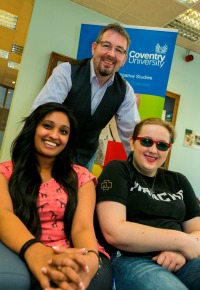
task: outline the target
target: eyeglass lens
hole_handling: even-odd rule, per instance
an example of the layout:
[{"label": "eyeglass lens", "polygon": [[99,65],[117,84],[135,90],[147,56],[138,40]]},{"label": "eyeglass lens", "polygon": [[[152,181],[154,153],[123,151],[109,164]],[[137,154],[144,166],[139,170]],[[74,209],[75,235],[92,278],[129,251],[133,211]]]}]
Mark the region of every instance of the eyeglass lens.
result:
[{"label": "eyeglass lens", "polygon": [[156,146],[158,150],[163,151],[167,151],[170,146],[170,144],[160,141],[153,141],[152,139],[148,138],[143,138],[139,139],[142,146],[149,147],[150,147],[154,144],[152,143],[156,143]]},{"label": "eyeglass lens", "polygon": [[[108,50],[109,51],[113,49],[113,47],[112,44],[106,41],[100,41],[99,43],[104,50]],[[115,47],[114,50],[115,48],[115,53],[119,55],[124,55],[126,52],[127,51],[120,47]]]}]

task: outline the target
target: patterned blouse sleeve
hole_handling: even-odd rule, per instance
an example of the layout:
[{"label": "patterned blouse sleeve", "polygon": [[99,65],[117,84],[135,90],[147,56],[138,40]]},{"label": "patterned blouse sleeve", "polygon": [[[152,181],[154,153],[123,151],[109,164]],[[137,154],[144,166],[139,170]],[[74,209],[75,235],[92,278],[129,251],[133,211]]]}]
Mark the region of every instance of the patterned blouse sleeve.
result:
[{"label": "patterned blouse sleeve", "polygon": [[8,180],[9,180],[12,173],[12,163],[11,161],[8,161],[0,163],[0,174],[1,174]]},{"label": "patterned blouse sleeve", "polygon": [[77,165],[73,165],[73,167],[76,172],[78,176],[78,188],[79,188],[86,183],[91,180],[93,180],[95,187],[97,184],[97,178],[90,172],[84,167]]}]

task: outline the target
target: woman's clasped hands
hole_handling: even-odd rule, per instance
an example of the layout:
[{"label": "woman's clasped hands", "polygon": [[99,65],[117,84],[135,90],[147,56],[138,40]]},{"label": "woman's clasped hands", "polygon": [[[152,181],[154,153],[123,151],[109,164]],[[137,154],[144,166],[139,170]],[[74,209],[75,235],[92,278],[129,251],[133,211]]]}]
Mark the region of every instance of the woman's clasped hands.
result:
[{"label": "woman's clasped hands", "polygon": [[[52,256],[54,257],[48,261],[48,267],[42,267],[41,272],[46,275],[49,279],[51,281],[58,286],[57,290],[75,290],[79,290],[87,289],[83,282],[83,277],[88,275],[89,271],[89,267],[86,263],[86,260],[84,256],[85,249],[68,248],[55,246],[56,247],[52,247],[56,255]],[[56,289],[54,288],[48,287],[44,289],[46,290]]]}]

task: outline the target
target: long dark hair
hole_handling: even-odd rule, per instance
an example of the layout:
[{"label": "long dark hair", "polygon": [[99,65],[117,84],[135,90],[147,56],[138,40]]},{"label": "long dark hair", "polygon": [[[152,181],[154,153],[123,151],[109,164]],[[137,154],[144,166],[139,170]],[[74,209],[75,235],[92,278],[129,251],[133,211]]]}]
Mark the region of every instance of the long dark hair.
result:
[{"label": "long dark hair", "polygon": [[77,205],[77,176],[72,167],[72,159],[75,151],[77,131],[77,123],[71,111],[67,107],[62,104],[52,102],[41,105],[37,108],[27,117],[23,119],[24,125],[21,131],[12,144],[11,149],[11,157],[13,165],[13,171],[9,183],[9,190],[12,200],[15,213],[31,232],[35,236],[39,238],[41,234],[41,225],[38,213],[37,204],[37,200],[40,186],[42,182],[40,175],[37,168],[37,160],[35,156],[35,151],[34,140],[36,128],[39,122],[49,113],[57,111],[65,113],[69,120],[70,126],[70,133],[68,142],[65,148],[56,157],[52,170],[52,176],[64,189],[68,196],[68,200],[64,217],[65,233],[67,238],[71,241],[71,228],[73,216]]}]

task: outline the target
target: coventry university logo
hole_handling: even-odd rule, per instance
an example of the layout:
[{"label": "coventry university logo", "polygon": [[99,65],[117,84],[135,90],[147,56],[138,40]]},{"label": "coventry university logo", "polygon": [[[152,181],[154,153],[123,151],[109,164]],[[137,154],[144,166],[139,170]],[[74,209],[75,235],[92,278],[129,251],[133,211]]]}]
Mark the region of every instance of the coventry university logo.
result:
[{"label": "coventry university logo", "polygon": [[166,44],[163,46],[162,46],[158,43],[155,48],[155,52],[159,54],[166,54],[168,49],[168,46]]},{"label": "coventry university logo", "polygon": [[129,56],[128,60],[130,64],[144,65],[147,66],[156,66],[160,68],[161,68],[164,66],[165,62],[166,54],[168,50],[168,47],[165,43],[162,47],[158,42],[155,47],[155,52],[150,52],[152,51],[147,52],[132,50],[129,52]]}]

